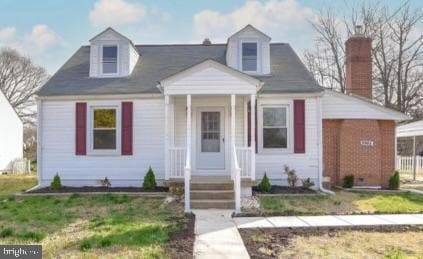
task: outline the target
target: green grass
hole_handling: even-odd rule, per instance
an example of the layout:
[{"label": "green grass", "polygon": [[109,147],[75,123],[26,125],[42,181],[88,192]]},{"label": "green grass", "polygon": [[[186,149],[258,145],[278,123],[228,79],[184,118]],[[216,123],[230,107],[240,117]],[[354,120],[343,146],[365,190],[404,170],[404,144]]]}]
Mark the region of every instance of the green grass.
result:
[{"label": "green grass", "polygon": [[395,194],[367,193],[358,193],[341,191],[337,191],[335,196],[293,196],[271,197],[261,197],[260,200],[261,207],[259,213],[267,215],[314,215],[337,214],[350,214],[373,213],[416,213],[423,212],[423,195],[409,193]]},{"label": "green grass", "polygon": [[8,178],[4,177],[0,179],[0,185],[6,186],[13,182],[16,186],[8,188],[9,192],[3,192],[0,201],[0,244],[42,244],[45,257],[95,257],[108,257],[112,255],[116,257],[157,258],[166,257],[165,245],[171,234],[183,230],[188,221],[180,204],[163,205],[163,199],[155,198],[132,197],[116,195],[86,196],[75,194],[68,197],[34,197],[14,198],[11,194],[28,186],[32,185],[33,181],[19,181],[14,177]]},{"label": "green grass", "polygon": [[37,184],[37,180],[35,175],[0,175],[0,198],[3,196],[9,196],[19,192],[22,192],[30,188],[35,186]]}]

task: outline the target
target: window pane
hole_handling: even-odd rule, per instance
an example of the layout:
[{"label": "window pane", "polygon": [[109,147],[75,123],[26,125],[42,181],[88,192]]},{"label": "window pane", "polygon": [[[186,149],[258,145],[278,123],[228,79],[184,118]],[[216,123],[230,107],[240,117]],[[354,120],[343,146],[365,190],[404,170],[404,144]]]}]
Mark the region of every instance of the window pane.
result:
[{"label": "window pane", "polygon": [[257,43],[251,42],[253,43],[243,43],[242,46],[243,56],[257,56]]},{"label": "window pane", "polygon": [[98,109],[94,110],[94,128],[116,128],[116,110],[114,109]]},{"label": "window pane", "polygon": [[103,73],[117,73],[117,62],[113,63],[103,63]]},{"label": "window pane", "polygon": [[286,125],[286,108],[264,108],[263,111],[263,125],[264,127],[268,126],[272,127],[273,126],[281,126],[285,127]]},{"label": "window pane", "polygon": [[117,46],[104,46],[103,49],[103,60],[108,59],[117,59]]},{"label": "window pane", "polygon": [[204,133],[202,134],[201,147],[201,152],[220,152],[220,134],[218,133]]},{"label": "window pane", "polygon": [[201,115],[201,152],[220,152],[220,112],[202,112]]},{"label": "window pane", "polygon": [[257,43],[242,43],[242,70],[245,71],[257,71]]},{"label": "window pane", "polygon": [[94,135],[93,133],[94,141],[94,146],[93,148],[97,150],[100,149],[116,149],[116,130],[94,130]]},{"label": "window pane", "polygon": [[243,71],[257,71],[257,60],[255,59],[243,59],[243,63],[242,65]]},{"label": "window pane", "polygon": [[117,46],[104,46],[103,49],[103,73],[117,73]]},{"label": "window pane", "polygon": [[263,130],[263,147],[266,148],[287,148],[287,129],[285,128],[266,128],[264,129]]}]

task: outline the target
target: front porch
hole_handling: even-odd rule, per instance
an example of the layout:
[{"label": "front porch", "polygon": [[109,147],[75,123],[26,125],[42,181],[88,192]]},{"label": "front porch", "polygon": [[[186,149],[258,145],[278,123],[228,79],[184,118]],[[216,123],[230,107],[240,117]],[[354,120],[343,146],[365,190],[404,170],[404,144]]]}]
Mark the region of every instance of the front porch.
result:
[{"label": "front porch", "polygon": [[[196,208],[216,207],[223,208],[235,208],[238,212],[240,208],[240,196],[245,195],[251,195],[251,187],[255,180],[255,149],[250,147],[255,147],[255,113],[249,113],[250,102],[255,108],[256,95],[232,95],[188,95],[184,96],[176,95],[165,95],[165,181],[172,183],[184,183],[185,191],[185,211],[190,211],[192,205]],[[198,199],[202,197],[209,199]]]}]

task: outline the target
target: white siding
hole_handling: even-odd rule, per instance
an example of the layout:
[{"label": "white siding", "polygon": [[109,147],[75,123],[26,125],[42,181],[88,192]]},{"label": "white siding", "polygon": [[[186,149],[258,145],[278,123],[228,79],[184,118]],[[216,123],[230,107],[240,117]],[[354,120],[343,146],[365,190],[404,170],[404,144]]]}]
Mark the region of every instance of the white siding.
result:
[{"label": "white siding", "polygon": [[322,99],[322,105],[323,119],[367,119],[390,120],[405,120],[409,119],[407,116],[396,111],[374,104],[368,102],[359,98],[331,91],[325,91],[324,95]]},{"label": "white siding", "polygon": [[75,156],[75,101],[43,101],[42,110],[42,138],[41,185],[49,185],[56,172],[60,175],[64,184],[72,185],[96,185],[98,180],[108,177],[111,181],[112,186],[126,185],[135,186],[140,186],[149,166],[152,167],[158,180],[164,179],[164,99],[141,99],[133,101],[134,107],[133,156]]},{"label": "white siding", "polygon": [[418,121],[410,123],[403,125],[397,127],[396,130],[397,137],[417,136],[423,136],[423,120],[419,120],[421,121]]},{"label": "white siding", "polygon": [[[317,136],[318,132],[317,127],[317,107],[318,103],[316,98],[308,98],[305,103],[306,105],[305,118],[306,116],[306,122],[305,126],[306,130],[306,153],[302,154],[296,154],[291,151],[286,153],[280,152],[271,154],[263,152],[256,153],[256,180],[261,181],[265,171],[273,184],[286,184],[286,175],[283,173],[284,165],[288,165],[292,169],[296,170],[297,176],[302,179],[311,178],[317,185],[318,169],[318,161]],[[280,101],[285,103],[287,99],[277,98],[266,98],[266,100],[258,98],[259,105],[264,102],[270,102],[274,104]],[[258,117],[262,116],[259,112]],[[293,119],[293,115],[291,115],[291,120]],[[257,126],[261,128],[262,124]],[[260,141],[257,145],[261,145]]]},{"label": "white siding", "polygon": [[0,116],[1,120],[0,125],[0,171],[10,169],[10,162],[17,158],[23,158],[23,125],[21,121],[11,106],[6,98],[0,90]]}]

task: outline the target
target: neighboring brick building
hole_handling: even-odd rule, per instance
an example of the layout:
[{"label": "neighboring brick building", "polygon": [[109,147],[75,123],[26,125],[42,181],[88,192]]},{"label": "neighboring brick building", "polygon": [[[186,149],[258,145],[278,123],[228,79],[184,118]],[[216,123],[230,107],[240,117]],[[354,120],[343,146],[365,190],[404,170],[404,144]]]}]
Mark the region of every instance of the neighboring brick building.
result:
[{"label": "neighboring brick building", "polygon": [[355,34],[347,40],[346,45],[347,66],[346,73],[346,95],[327,91],[324,96],[325,108],[323,116],[323,138],[324,172],[325,180],[332,185],[341,185],[345,176],[350,175],[355,175],[355,186],[376,186],[387,187],[389,178],[395,170],[395,120],[405,120],[404,115],[397,112],[372,103],[372,71],[371,48],[371,39],[359,34]]}]

